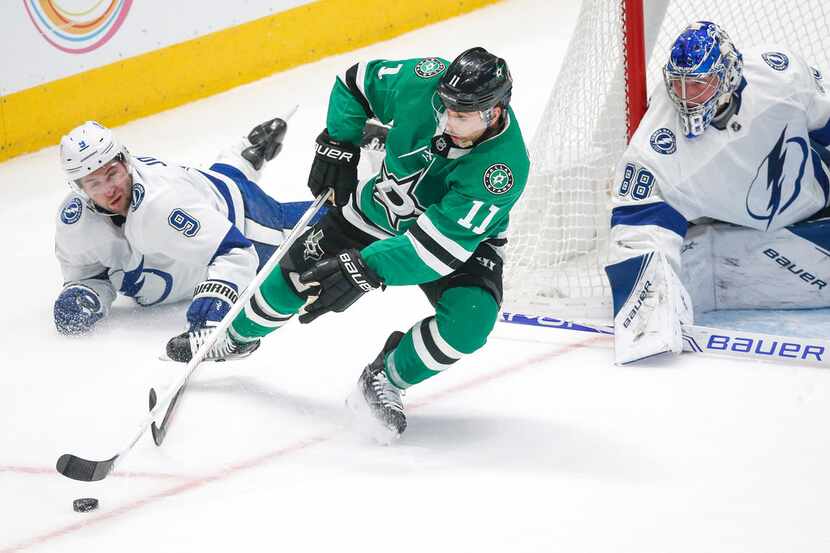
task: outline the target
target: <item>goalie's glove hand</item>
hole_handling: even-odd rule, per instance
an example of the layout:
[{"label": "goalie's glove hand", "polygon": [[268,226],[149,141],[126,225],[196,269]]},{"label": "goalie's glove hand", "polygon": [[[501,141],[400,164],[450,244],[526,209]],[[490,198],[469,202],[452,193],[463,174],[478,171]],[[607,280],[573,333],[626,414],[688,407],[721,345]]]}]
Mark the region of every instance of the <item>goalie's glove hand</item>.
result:
[{"label": "goalie's glove hand", "polygon": [[54,318],[57,330],[61,333],[66,335],[86,333],[91,330],[95,323],[104,316],[104,309],[100,298],[94,290],[86,285],[76,283],[67,285],[60,293],[54,305]]},{"label": "goalie's glove hand", "polygon": [[351,249],[341,252],[336,256],[319,261],[312,267],[300,275],[299,279],[302,284],[312,287],[309,292],[310,297],[317,297],[313,301],[305,306],[304,313],[299,316],[300,323],[309,323],[321,315],[330,311],[341,312],[345,310],[365,293],[381,286],[381,279],[373,270],[369,268],[357,250]]},{"label": "goalie's glove hand", "polygon": [[218,326],[231,307],[238,299],[238,293],[237,286],[231,283],[220,280],[206,280],[199,284],[195,289],[193,298],[186,315],[189,326],[189,331],[194,331],[202,328]]},{"label": "goalie's glove hand", "polygon": [[357,173],[358,164],[360,157],[360,148],[350,143],[335,140],[330,137],[328,132],[325,128],[322,133],[317,137],[315,155],[309,175],[308,186],[314,196],[318,197],[329,189],[334,189],[334,204],[341,207],[347,203],[351,194],[355,191],[358,180]]}]

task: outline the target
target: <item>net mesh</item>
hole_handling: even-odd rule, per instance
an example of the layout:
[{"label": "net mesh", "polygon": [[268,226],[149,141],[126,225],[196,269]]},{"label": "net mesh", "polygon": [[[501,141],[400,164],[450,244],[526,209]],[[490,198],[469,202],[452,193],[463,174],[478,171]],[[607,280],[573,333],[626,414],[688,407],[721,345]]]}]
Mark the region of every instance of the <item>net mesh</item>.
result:
[{"label": "net mesh", "polygon": [[[530,180],[519,204],[512,210],[505,284],[505,308],[511,311],[564,318],[607,320],[612,319],[611,296],[603,269],[607,258],[610,189],[614,168],[625,147],[627,132],[623,12],[622,0],[585,0],[557,79],[530,148],[532,165]],[[739,50],[758,45],[783,45],[801,54],[812,65],[824,71],[830,70],[830,3],[820,0],[785,2],[766,0],[712,0],[659,2],[646,0],[645,33],[649,93],[662,84],[661,69],[673,40],[691,20],[710,20],[724,27]]]}]

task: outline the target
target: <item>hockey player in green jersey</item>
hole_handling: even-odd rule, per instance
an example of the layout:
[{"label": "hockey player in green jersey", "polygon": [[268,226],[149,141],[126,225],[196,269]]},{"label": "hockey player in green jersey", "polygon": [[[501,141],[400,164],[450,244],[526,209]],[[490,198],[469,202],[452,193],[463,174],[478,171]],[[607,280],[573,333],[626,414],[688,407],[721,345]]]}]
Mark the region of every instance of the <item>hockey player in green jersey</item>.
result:
[{"label": "hockey player in green jersey", "polygon": [[[347,404],[382,431],[377,437],[385,442],[400,435],[407,425],[400,392],[447,369],[461,357],[482,348],[495,323],[502,298],[502,257],[510,211],[524,189],[529,169],[526,147],[510,104],[512,81],[506,62],[480,47],[465,51],[451,63],[443,59],[378,60],[356,64],[337,78],[330,97],[326,129],[319,135],[308,184],[316,197],[333,188],[335,207],[301,236],[235,319],[229,331],[214,347],[211,357],[232,357],[287,322],[297,312],[304,324],[330,311],[341,312],[365,293],[381,286],[419,285],[434,307],[436,314],[418,322],[406,332],[392,332],[378,357],[365,368]],[[378,175],[358,183],[359,139],[368,118],[376,118],[389,126],[384,160]],[[190,359],[205,337],[195,335],[167,344],[170,357],[184,362]]]}]

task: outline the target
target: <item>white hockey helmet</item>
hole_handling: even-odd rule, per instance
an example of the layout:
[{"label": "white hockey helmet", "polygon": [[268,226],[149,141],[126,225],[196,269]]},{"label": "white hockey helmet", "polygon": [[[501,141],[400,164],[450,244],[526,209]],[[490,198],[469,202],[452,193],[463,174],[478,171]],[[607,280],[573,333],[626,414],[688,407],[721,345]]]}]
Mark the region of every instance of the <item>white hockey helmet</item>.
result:
[{"label": "white hockey helmet", "polygon": [[71,188],[78,194],[83,197],[90,208],[98,212],[103,209],[95,205],[81,187],[80,182],[83,177],[102,167],[114,159],[119,158],[126,166],[128,172],[132,173],[132,165],[128,150],[120,143],[111,130],[94,121],[87,121],[62,137],[60,144],[60,151],[62,167]]}]

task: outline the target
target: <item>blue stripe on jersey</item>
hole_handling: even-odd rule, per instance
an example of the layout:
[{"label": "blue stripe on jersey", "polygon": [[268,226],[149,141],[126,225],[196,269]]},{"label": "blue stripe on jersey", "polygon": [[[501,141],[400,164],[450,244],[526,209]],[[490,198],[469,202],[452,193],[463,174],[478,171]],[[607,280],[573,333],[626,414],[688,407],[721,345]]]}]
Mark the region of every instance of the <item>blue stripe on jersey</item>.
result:
[{"label": "blue stripe on jersey", "polygon": [[606,267],[605,269],[612,291],[614,316],[615,318],[627,301],[633,290],[641,278],[645,270],[653,258],[654,253],[650,253],[630,258],[623,261]]},{"label": "blue stripe on jersey", "polygon": [[213,184],[224,200],[227,206],[228,214],[228,218],[232,225],[235,225],[236,220],[235,209],[230,191],[229,191],[225,182],[203,171],[198,171],[204,176]]},{"label": "blue stripe on jersey", "polygon": [[671,231],[684,238],[688,228],[688,222],[680,213],[665,202],[659,202],[643,205],[618,206],[612,210],[611,226],[622,225],[635,226],[654,225]]},{"label": "blue stripe on jersey", "polygon": [[257,185],[247,179],[239,169],[227,164],[217,163],[211,166],[211,170],[227,176],[232,179],[237,186],[241,194],[245,209],[245,217],[265,227],[281,230],[285,228],[282,205],[268,195]]},{"label": "blue stripe on jersey", "polygon": [[[282,203],[283,213],[283,221],[287,228],[293,228],[308,209],[312,202],[308,201],[302,202],[290,202]],[[309,225],[313,225],[322,218],[323,215],[327,212],[327,208],[324,207],[310,220]]]},{"label": "blue stripe on jersey", "polygon": [[[247,179],[239,169],[231,165],[220,163],[211,165],[211,170],[222,174],[232,179],[239,189],[242,196],[245,209],[245,217],[254,221],[259,224],[269,228],[280,230],[293,228],[312,202],[295,202],[281,203],[271,197],[255,183]],[[326,210],[322,209],[309,223],[314,224],[322,217]]]},{"label": "blue stripe on jersey", "polygon": [[246,248],[254,244],[242,234],[237,227],[231,225],[231,226],[211,259],[210,263],[212,263],[216,258],[225,254],[235,248]]},{"label": "blue stripe on jersey", "polygon": [[824,194],[825,206],[830,200],[830,177],[826,172],[826,167],[830,167],[830,150],[819,141],[815,140],[810,132],[810,139],[811,155],[813,167],[813,171],[816,179],[821,187]]},{"label": "blue stripe on jersey", "polygon": [[811,142],[817,142],[826,148],[830,145],[830,120],[828,120],[824,127],[810,131],[808,134]]},{"label": "blue stripe on jersey", "polygon": [[255,249],[258,255],[259,261],[257,269],[258,273],[278,248],[278,246],[263,243],[256,241],[252,241]]},{"label": "blue stripe on jersey", "polygon": [[802,222],[785,228],[792,233],[816,245],[826,252],[830,252],[830,220],[825,219],[823,220]]}]

